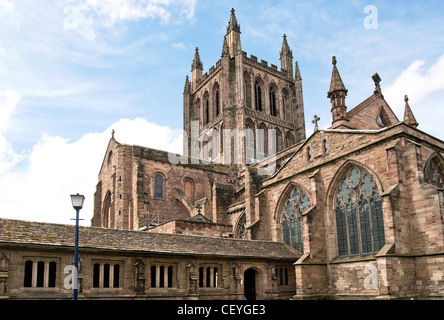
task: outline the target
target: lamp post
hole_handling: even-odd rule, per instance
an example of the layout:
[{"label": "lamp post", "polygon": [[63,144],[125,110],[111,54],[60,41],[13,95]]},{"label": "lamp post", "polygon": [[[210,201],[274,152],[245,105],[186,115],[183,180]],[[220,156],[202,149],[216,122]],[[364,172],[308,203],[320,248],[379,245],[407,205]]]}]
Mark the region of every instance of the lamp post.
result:
[{"label": "lamp post", "polygon": [[75,246],[74,265],[74,269],[73,290],[73,300],[77,300],[78,286],[78,248],[79,226],[79,212],[82,208],[85,197],[84,196],[77,193],[76,195],[71,195],[71,199],[73,207],[76,211],[76,219],[75,238]]}]

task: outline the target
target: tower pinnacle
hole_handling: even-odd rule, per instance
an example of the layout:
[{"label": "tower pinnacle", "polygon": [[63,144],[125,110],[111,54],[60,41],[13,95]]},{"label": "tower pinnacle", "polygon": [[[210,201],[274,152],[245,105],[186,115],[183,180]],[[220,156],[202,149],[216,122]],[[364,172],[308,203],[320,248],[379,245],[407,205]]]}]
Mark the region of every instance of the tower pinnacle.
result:
[{"label": "tower pinnacle", "polygon": [[241,34],[240,27],[237,21],[235,14],[234,8],[231,9],[231,14],[227,29],[226,37],[227,45],[230,57],[231,58],[235,57],[235,56],[238,52],[242,50],[241,48],[241,44],[240,35]]},{"label": "tower pinnacle", "polygon": [[289,78],[293,79],[293,59],[292,52],[288,44],[286,34],[283,35],[283,40],[282,47],[280,52],[281,70],[285,70],[286,71]]},{"label": "tower pinnacle", "polygon": [[332,106],[331,110],[332,114],[333,122],[332,122],[334,126],[339,126],[348,122],[347,114],[346,112],[347,108],[345,102],[345,98],[347,95],[348,90],[345,87],[338,70],[336,66],[337,64],[337,60],[335,56],[333,56],[332,59],[333,68],[330,86],[329,92],[327,97],[331,100]]},{"label": "tower pinnacle", "polygon": [[414,116],[409,104],[409,99],[407,95],[406,94],[404,99],[405,103],[405,107],[404,116],[403,122],[415,128],[418,127],[418,124]]}]

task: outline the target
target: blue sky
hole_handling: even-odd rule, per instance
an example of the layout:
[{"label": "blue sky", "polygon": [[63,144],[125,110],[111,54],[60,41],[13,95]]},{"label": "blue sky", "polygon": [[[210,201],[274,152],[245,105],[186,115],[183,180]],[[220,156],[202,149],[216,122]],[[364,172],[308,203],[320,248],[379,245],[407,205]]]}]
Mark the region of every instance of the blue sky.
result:
[{"label": "blue sky", "polygon": [[[133,0],[38,0],[0,0],[0,217],[71,224],[72,210],[68,194],[80,192],[86,195],[83,224],[88,226],[92,215],[93,195],[98,174],[112,127],[116,130],[116,139],[124,143],[141,145],[171,151],[181,152],[182,95],[185,78],[189,74],[195,47],[199,47],[205,72],[219,60],[231,8],[235,8],[241,31],[242,50],[279,66],[279,51],[285,34],[302,72],[307,136],[313,132],[312,120],[314,113],[321,117],[320,129],[331,125],[330,102],[326,99],[332,69],[331,56],[336,55],[340,73],[348,90],[347,105],[351,109],[372,94],[374,87],[371,77],[376,71],[380,74],[382,91],[398,118],[402,119],[405,93],[409,95],[410,104],[422,130],[444,140],[441,127],[444,119],[444,26],[443,22],[444,1],[275,1]],[[370,4],[377,10],[377,29],[366,28],[364,23],[371,13],[363,9]],[[35,205],[41,198],[46,199],[44,205]]]}]

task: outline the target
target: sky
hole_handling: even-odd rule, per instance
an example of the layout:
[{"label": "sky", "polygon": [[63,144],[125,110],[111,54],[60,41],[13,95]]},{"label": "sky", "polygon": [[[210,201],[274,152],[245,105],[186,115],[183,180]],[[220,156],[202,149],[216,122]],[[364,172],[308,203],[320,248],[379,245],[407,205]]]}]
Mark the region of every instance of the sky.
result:
[{"label": "sky", "polygon": [[312,119],[316,113],[320,118],[319,127],[326,130],[331,124],[330,103],[327,98],[332,68],[332,56],[336,56],[338,69],[348,90],[347,105],[350,109],[369,97],[375,88],[371,76],[377,71],[382,79],[381,86],[383,95],[401,121],[403,117],[405,95],[409,96],[409,103],[422,130],[444,141],[444,133],[441,127],[444,119],[444,2],[440,0],[414,1],[410,0],[374,1],[346,0],[322,1],[267,0],[263,1],[154,0],[0,0],[0,218],[72,224],[75,212],[71,205],[70,194],[79,193],[85,195],[85,204],[80,213],[82,225],[89,225],[93,214],[93,197],[105,151],[114,128],[116,141],[181,153],[183,89],[197,46],[206,72],[220,59],[223,41],[232,7],[240,24],[242,50],[280,67],[279,54],[284,33],[299,65],[303,81],[305,116],[308,137],[313,131]]}]

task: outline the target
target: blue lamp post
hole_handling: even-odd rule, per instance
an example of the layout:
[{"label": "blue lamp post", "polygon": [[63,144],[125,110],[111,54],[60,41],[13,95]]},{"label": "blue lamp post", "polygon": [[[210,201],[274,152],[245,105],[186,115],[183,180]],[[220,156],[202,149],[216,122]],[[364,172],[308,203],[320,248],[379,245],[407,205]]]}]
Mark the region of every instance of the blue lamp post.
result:
[{"label": "blue lamp post", "polygon": [[73,290],[73,300],[77,300],[78,287],[78,249],[79,227],[79,212],[82,208],[85,197],[84,196],[77,193],[76,195],[71,195],[71,199],[73,207],[76,211],[76,215],[75,242],[75,246],[74,265],[74,269]]}]

